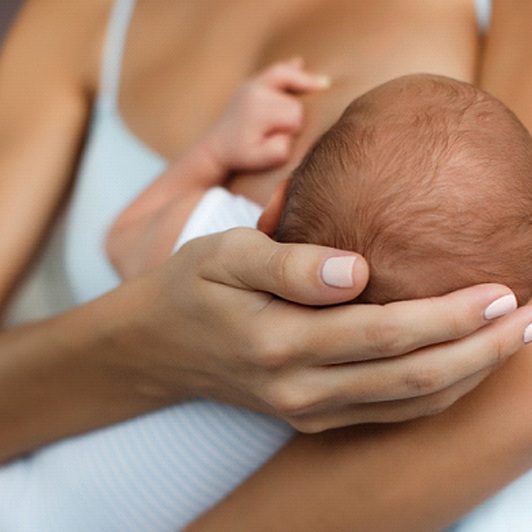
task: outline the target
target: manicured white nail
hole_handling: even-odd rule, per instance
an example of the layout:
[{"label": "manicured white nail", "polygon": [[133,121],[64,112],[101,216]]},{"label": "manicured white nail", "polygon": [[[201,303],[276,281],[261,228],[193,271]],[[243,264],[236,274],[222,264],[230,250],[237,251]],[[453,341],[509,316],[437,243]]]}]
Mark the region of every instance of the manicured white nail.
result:
[{"label": "manicured white nail", "polygon": [[495,319],[516,310],[517,306],[517,301],[515,295],[509,294],[498,299],[493,302],[485,309],[484,314],[484,318],[487,320]]},{"label": "manicured white nail", "polygon": [[317,75],[316,80],[321,88],[327,89],[326,88],[331,88],[332,81],[330,77],[326,75]]},{"label": "manicured white nail", "polygon": [[321,276],[325,284],[337,288],[351,288],[354,286],[353,277],[353,270],[356,260],[356,256],[348,255],[346,256],[333,257],[326,260],[322,267]]},{"label": "manicured white nail", "polygon": [[525,344],[532,342],[532,324],[529,324],[525,329],[523,337],[523,340]]}]

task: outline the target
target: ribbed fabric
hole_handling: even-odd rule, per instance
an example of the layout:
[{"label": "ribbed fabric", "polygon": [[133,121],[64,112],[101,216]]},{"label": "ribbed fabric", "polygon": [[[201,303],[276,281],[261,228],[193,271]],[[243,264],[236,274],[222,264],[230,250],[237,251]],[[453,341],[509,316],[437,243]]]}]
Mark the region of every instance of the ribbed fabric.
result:
[{"label": "ribbed fabric", "polygon": [[207,191],[195,207],[185,224],[174,248],[174,253],[188,241],[198,236],[206,235],[238,227],[255,227],[263,209],[244,197],[232,194],[222,187],[215,187]]},{"label": "ribbed fabric", "polygon": [[243,410],[207,401],[197,401],[174,407],[50,446],[25,459],[14,462],[0,469],[0,528],[3,532],[138,531],[153,532],[178,530],[233,489],[291,438],[293,431],[280,421]]}]

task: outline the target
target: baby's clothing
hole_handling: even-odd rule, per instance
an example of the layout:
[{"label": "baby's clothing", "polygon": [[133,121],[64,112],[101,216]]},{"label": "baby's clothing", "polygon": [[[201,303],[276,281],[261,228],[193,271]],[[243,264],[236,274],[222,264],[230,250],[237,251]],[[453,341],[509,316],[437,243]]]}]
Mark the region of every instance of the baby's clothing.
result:
[{"label": "baby's clothing", "polygon": [[174,253],[188,241],[199,236],[207,235],[237,227],[244,227],[255,228],[262,211],[260,206],[242,196],[232,194],[222,187],[213,187],[206,192],[194,208],[183,228],[174,248]]}]

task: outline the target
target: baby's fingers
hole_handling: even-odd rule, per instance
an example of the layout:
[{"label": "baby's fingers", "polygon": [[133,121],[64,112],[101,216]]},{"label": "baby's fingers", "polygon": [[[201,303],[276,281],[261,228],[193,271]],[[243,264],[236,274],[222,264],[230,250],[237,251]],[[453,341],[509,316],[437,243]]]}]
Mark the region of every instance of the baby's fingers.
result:
[{"label": "baby's fingers", "polygon": [[301,59],[297,58],[289,61],[277,63],[262,73],[257,79],[274,89],[299,93],[313,92],[326,89],[330,87],[331,81],[329,77],[324,75],[310,73],[303,70],[303,63]]},{"label": "baby's fingers", "polygon": [[254,164],[260,167],[274,167],[287,161],[291,152],[293,139],[291,134],[279,132],[281,133],[272,134],[261,141],[260,145],[250,152],[249,156],[253,157]]}]

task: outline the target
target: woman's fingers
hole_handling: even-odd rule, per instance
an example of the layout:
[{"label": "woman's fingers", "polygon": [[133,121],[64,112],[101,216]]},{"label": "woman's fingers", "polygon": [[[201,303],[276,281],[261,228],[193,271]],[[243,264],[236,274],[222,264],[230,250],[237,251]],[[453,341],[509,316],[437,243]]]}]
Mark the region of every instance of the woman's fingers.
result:
[{"label": "woman's fingers", "polygon": [[[457,340],[440,343],[400,356],[365,362],[308,368],[292,367],[275,375],[265,389],[265,397],[274,409],[298,429],[312,432],[354,423],[368,422],[399,421],[433,413],[447,407],[463,394],[469,391],[503,361],[523,346],[524,332],[532,321],[532,307],[524,307],[512,314]],[[323,341],[316,344],[316,359],[324,346]],[[338,337],[338,330],[332,333]]]},{"label": "woman's fingers", "polygon": [[289,419],[292,425],[301,432],[310,433],[320,432],[331,429],[366,423],[396,423],[440,413],[449,407],[459,399],[472,390],[491,374],[491,370],[484,370],[461,381],[450,387],[432,394],[401,400],[370,403],[351,403],[341,408],[325,410],[321,412],[313,412],[307,415],[299,415]]},{"label": "woman's fingers", "polygon": [[[271,314],[269,322],[272,329],[279,331],[281,336],[290,333],[299,350],[306,353],[305,362],[315,364],[343,364],[351,362],[400,356],[432,344],[440,344],[465,337],[499,317],[512,312],[516,309],[516,299],[506,286],[494,284],[485,284],[462,289],[440,297],[391,303],[386,305],[364,305],[356,304],[317,309],[309,314],[297,313],[290,322],[283,319],[282,314],[274,305],[267,309]],[[316,358],[308,348],[314,345],[323,345],[323,337],[327,337],[326,348]],[[532,322],[532,310],[526,309],[520,312],[525,318],[519,322],[524,327],[527,315]],[[491,317],[487,321],[486,314]]]},{"label": "woman's fingers", "polygon": [[[523,332],[532,321],[532,307],[524,307],[511,315],[456,340],[427,346],[403,355],[371,361],[322,367],[315,366],[313,374],[310,370],[300,382],[310,390],[315,390],[311,403],[331,404],[372,402],[401,399],[432,394],[449,387],[462,380],[480,371],[494,367],[519,350],[524,344]],[[319,381],[321,387],[317,387]]]}]

